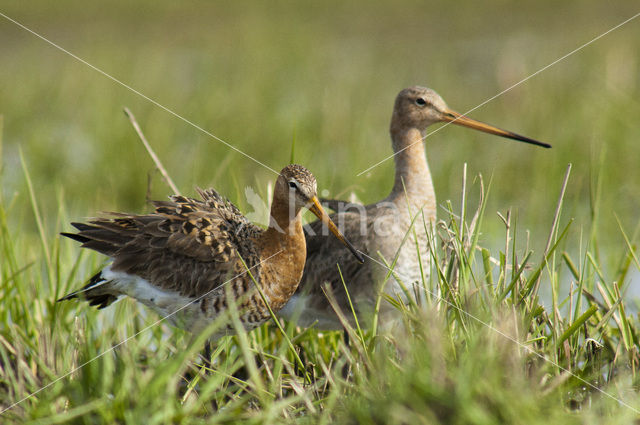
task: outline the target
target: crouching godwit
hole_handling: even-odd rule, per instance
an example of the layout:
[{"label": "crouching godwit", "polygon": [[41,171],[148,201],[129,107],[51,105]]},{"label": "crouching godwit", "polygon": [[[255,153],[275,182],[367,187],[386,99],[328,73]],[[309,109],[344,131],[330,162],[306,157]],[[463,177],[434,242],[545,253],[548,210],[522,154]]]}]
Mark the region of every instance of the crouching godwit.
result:
[{"label": "crouching godwit", "polygon": [[[320,221],[313,222],[307,230],[307,260],[299,290],[279,313],[286,318],[299,316],[298,323],[304,327],[316,323],[319,328],[334,329],[341,326],[323,291],[323,284],[329,284],[342,310],[351,318],[349,303],[336,264],[339,264],[347,289],[359,316],[369,316],[380,293],[380,287],[389,271],[383,264],[393,265],[393,274],[385,286],[385,291],[393,296],[405,294],[397,279],[401,281],[411,294],[425,293],[420,287],[429,274],[428,228],[436,221],[436,198],[423,144],[426,128],[436,122],[448,122],[488,133],[548,148],[550,145],[471,119],[449,109],[441,97],[431,89],[415,86],[401,91],[396,98],[390,126],[390,131],[395,163],[395,177],[391,194],[381,201],[364,206],[330,201],[329,206],[337,212],[330,217],[369,259],[362,267],[346,254],[344,250],[326,235]],[[382,313],[392,307],[383,301]]]},{"label": "crouching godwit", "polygon": [[[227,293],[236,300],[241,321],[247,330],[254,328],[270,318],[270,313],[252,279],[259,285],[270,308],[276,312],[284,305],[295,291],[302,276],[306,255],[306,245],[301,220],[301,210],[304,206],[314,213],[356,257],[356,262],[363,260],[355,249],[340,233],[318,202],[316,180],[310,172],[298,165],[289,165],[280,172],[275,185],[269,226],[265,231],[249,222],[232,203],[222,197],[214,190],[199,191],[202,200],[173,195],[170,201],[154,201],[155,212],[146,215],[114,214],[108,218],[100,218],[84,223],[72,223],[80,232],[62,234],[82,243],[86,247],[109,256],[112,262],[93,277],[85,287],[64,297],[60,301],[78,297],[102,309],[122,296],[130,296],[165,317],[173,324],[198,333],[228,308]],[[220,337],[232,329],[228,323],[226,327],[211,337]]]}]

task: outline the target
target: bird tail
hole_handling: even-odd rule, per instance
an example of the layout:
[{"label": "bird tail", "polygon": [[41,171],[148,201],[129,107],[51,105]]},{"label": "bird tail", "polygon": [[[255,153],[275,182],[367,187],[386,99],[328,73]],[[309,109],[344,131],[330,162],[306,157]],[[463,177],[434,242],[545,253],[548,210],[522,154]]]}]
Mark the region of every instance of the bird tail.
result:
[{"label": "bird tail", "polygon": [[113,302],[117,300],[118,296],[101,287],[110,281],[105,279],[100,271],[91,278],[87,285],[76,291],[72,292],[56,301],[59,302],[81,297],[90,303],[91,306],[95,306],[99,309],[105,308]]}]

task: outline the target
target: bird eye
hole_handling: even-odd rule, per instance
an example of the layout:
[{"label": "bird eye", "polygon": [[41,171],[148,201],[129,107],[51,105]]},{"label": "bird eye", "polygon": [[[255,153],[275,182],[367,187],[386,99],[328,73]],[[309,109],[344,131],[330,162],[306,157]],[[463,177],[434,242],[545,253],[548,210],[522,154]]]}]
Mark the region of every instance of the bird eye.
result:
[{"label": "bird eye", "polygon": [[428,103],[422,98],[417,98],[415,101],[416,104],[420,106],[424,106]]},{"label": "bird eye", "polygon": [[289,187],[293,189],[297,189],[298,187],[296,183],[297,182],[291,181],[288,182]]}]

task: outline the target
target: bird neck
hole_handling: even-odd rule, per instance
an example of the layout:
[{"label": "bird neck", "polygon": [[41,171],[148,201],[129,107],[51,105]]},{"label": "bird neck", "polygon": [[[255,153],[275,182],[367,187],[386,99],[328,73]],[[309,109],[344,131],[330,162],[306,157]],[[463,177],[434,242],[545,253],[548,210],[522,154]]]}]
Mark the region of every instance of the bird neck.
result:
[{"label": "bird neck", "polygon": [[262,288],[270,303],[271,308],[275,311],[279,310],[288,300],[292,296],[301,280],[306,258],[306,243],[302,226],[300,211],[289,211],[288,205],[274,202],[271,209],[270,222],[269,228],[262,233],[260,238],[261,256],[262,261],[260,283]]},{"label": "bird neck", "polygon": [[394,185],[388,199],[400,206],[407,206],[407,200],[412,207],[422,208],[435,218],[436,199],[431,176],[427,161],[422,132],[416,128],[395,128],[392,123],[391,129],[392,145],[394,153],[395,169],[395,176]]},{"label": "bird neck", "polygon": [[[273,234],[273,236],[288,237],[295,236],[299,231],[302,232],[301,227],[301,210],[296,208],[288,202],[279,202],[274,199],[271,206],[268,232]],[[297,229],[299,225],[301,229]]]}]

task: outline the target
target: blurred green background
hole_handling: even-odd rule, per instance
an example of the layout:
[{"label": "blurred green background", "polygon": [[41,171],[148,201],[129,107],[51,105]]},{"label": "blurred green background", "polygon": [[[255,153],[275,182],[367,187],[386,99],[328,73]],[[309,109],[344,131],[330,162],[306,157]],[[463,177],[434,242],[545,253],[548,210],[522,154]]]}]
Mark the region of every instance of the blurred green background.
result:
[{"label": "blurred green background", "polygon": [[[435,88],[455,111],[465,112],[639,12],[636,2],[568,1],[488,2],[460,1],[292,2],[153,1],[99,2],[55,1],[3,2],[0,11],[276,170],[288,163],[295,140],[295,161],[309,167],[318,178],[319,187],[338,197],[353,192],[365,203],[380,199],[390,190],[394,164],[390,160],[360,177],[356,175],[390,154],[388,124],[395,95],[404,87],[417,84]],[[626,248],[615,219],[617,215],[626,231],[632,234],[638,223],[640,183],[640,17],[470,113],[474,118],[553,144],[549,151],[451,126],[428,137],[426,144],[439,202],[451,199],[455,207],[460,204],[463,163],[467,163],[470,178],[480,173],[492,182],[485,230],[488,242],[503,239],[503,230],[495,211],[517,211],[520,240],[530,228],[532,246],[540,254],[547,238],[565,168],[569,162],[574,164],[562,220],[576,217],[567,249],[578,250],[586,244],[592,221],[590,209],[593,183],[601,179],[598,229],[600,245],[617,258]],[[144,211],[148,174],[155,168],[121,109],[130,107],[166,168],[184,193],[193,194],[193,186],[214,187],[245,209],[244,187],[252,186],[262,193],[275,175],[127,89],[110,80],[0,16],[0,112],[3,116],[2,189],[5,200],[13,200],[8,221],[27,233],[35,229],[19,157],[22,151],[38,197],[46,228],[51,235],[69,225],[55,222],[61,209],[74,220],[108,210]],[[159,199],[170,192],[155,172],[150,193]],[[470,187],[472,199],[477,198],[477,186]]]},{"label": "blurred green background", "polygon": [[[294,159],[314,172],[323,195],[340,197],[355,193],[364,203],[383,199],[393,184],[393,161],[388,161],[361,176],[357,175],[391,154],[388,127],[394,99],[400,89],[417,84],[435,88],[455,111],[467,112],[640,12],[638,1],[360,1],[217,1],[117,0],[106,2],[0,0],[1,12],[277,171],[288,162],[295,144]],[[613,292],[615,279],[629,302],[597,310],[625,318],[640,294],[640,278],[617,220],[634,244],[638,241],[640,194],[640,16],[468,114],[474,118],[554,145],[550,151],[449,125],[425,141],[439,203],[461,208],[463,164],[468,163],[469,211],[478,199],[477,174],[491,183],[481,242],[498,259],[504,251],[505,229],[496,212],[514,211],[518,264],[531,247],[530,266],[540,265],[567,163],[573,164],[559,228],[576,219],[541,279],[541,296],[549,309],[533,314],[525,304],[512,308],[528,317],[520,339],[558,364],[537,369],[535,356],[496,343],[494,330],[510,332],[516,321],[497,313],[516,304],[517,284],[512,300],[483,299],[483,291],[461,292],[464,307],[496,327],[481,332],[448,307],[441,311],[447,333],[430,316],[407,341],[409,350],[379,351],[381,363],[361,361],[358,345],[342,349],[339,334],[300,333],[295,337],[320,380],[304,391],[326,420],[343,418],[348,410],[366,416],[414,410],[419,416],[449,405],[458,417],[490,424],[489,416],[519,419],[521,423],[552,423],[585,390],[584,382],[566,380],[569,369],[634,405],[637,358],[637,319],[611,325],[581,313],[588,304],[569,289],[596,291],[596,283]],[[184,404],[181,374],[195,351],[185,351],[187,335],[162,326],[137,336],[157,319],[130,299],[104,311],[53,301],[86,281],[105,259],[56,234],[72,229],[69,223],[106,211],[145,212],[149,174],[151,178],[150,196],[159,200],[170,194],[122,110],[129,107],[182,193],[193,195],[195,186],[214,187],[248,213],[253,209],[245,197],[246,186],[265,196],[274,174],[0,15],[0,298],[6,301],[0,305],[0,408],[53,384],[9,412],[4,422],[124,422],[179,422],[281,419],[269,403],[255,404],[253,376],[243,391],[221,374],[193,386],[201,394]],[[272,367],[277,372],[266,381],[270,392],[295,398],[277,400],[303,422],[320,417],[290,390],[295,374]],[[277,331],[262,327],[251,335],[256,358],[279,359],[287,349]],[[584,416],[573,410],[565,415],[584,423],[604,412],[622,424],[628,415],[588,396]],[[229,338],[223,344],[224,372],[240,366],[240,351],[252,362],[246,348]],[[220,401],[218,416],[204,417],[199,404]],[[561,255],[565,250],[583,275],[574,279]],[[29,175],[43,226],[38,226],[24,169]],[[75,367],[99,354],[100,358],[79,372]],[[316,392],[326,375],[330,392]],[[562,335],[568,335],[562,351],[555,344]],[[102,357],[132,338],[125,349]],[[492,268],[507,278],[506,265]],[[328,374],[322,361],[336,367]]]}]

